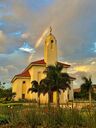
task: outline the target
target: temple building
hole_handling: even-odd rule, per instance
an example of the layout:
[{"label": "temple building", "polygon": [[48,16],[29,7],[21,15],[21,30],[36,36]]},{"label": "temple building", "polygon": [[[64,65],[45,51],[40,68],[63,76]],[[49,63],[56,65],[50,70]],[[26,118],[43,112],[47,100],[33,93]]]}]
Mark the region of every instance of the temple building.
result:
[{"label": "temple building", "polygon": [[[38,81],[38,82],[45,77],[44,71],[47,66],[50,65],[55,65],[56,63],[64,65],[63,66],[63,72],[65,72],[66,74],[68,67],[69,69],[70,65],[58,61],[57,45],[57,41],[55,37],[52,33],[52,30],[50,30],[50,32],[48,36],[46,37],[44,45],[44,59],[35,61],[29,64],[27,68],[22,72],[19,74],[14,76],[11,82],[12,82],[12,92],[16,93],[16,95],[14,99],[16,101],[20,100],[18,99],[23,99],[36,100],[36,102],[38,98],[36,93],[33,93],[29,92],[28,94],[28,90],[31,86],[32,88],[31,82],[34,80]],[[71,89],[66,89],[63,93],[63,90],[60,94],[60,102],[61,104],[67,102],[69,100],[73,100],[73,84],[74,78],[71,78],[71,82],[72,80],[70,87],[71,85]],[[45,95],[41,94],[40,97],[40,102],[46,104],[48,103],[48,94]],[[57,94],[58,93],[54,92],[53,93],[50,97],[50,99],[52,103],[56,103],[57,101]]]}]

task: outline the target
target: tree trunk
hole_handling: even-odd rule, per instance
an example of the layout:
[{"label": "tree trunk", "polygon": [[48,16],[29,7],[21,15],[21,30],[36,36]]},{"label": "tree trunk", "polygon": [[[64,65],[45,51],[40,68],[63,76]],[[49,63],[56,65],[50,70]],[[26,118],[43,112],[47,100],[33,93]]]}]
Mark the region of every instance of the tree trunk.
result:
[{"label": "tree trunk", "polygon": [[89,105],[91,108],[91,90],[89,90]]},{"label": "tree trunk", "polygon": [[59,91],[57,91],[57,107],[58,109],[60,104],[59,95]]},{"label": "tree trunk", "polygon": [[48,93],[48,107],[50,110],[50,90]]},{"label": "tree trunk", "polygon": [[40,107],[40,94],[38,92],[38,102],[37,100],[38,104],[39,109]]}]

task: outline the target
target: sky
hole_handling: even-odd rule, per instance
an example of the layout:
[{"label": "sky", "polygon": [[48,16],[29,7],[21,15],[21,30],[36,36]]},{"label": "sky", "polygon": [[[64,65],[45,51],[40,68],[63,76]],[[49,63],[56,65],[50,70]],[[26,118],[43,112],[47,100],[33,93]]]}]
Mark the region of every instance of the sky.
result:
[{"label": "sky", "polygon": [[[11,80],[13,76],[19,73],[24,70],[24,69],[30,62],[43,58],[44,39],[46,34],[46,30],[51,26],[53,30],[53,34],[54,34],[57,40],[58,46],[58,60],[71,64],[71,68],[68,71],[70,74],[76,77],[76,81],[74,83],[74,87],[79,87],[82,82],[81,77],[85,75],[86,76],[91,76],[94,84],[96,83],[96,27],[96,0],[0,0],[0,81],[5,82],[8,84]],[[43,36],[43,38],[40,37]]]}]

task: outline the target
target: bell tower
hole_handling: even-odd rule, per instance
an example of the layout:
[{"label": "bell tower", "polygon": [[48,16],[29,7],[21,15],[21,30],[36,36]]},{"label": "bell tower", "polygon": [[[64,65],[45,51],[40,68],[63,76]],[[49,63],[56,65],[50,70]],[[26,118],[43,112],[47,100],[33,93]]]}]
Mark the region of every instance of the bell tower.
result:
[{"label": "bell tower", "polygon": [[57,61],[57,43],[56,39],[52,33],[52,29],[50,26],[50,32],[48,36],[46,37],[44,47],[44,59],[46,63],[47,67],[49,65],[55,65]]}]

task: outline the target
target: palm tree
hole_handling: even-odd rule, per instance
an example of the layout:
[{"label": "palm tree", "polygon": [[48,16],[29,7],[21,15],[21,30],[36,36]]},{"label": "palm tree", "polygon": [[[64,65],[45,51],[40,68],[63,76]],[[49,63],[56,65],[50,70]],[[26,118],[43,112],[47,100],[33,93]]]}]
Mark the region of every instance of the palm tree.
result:
[{"label": "palm tree", "polygon": [[38,97],[37,101],[38,103],[39,108],[40,106],[40,97],[41,91],[41,87],[40,83],[39,83],[35,80],[31,82],[32,86],[32,87],[28,89],[28,93],[31,91],[32,94],[33,92],[37,93]]},{"label": "palm tree", "polygon": [[91,95],[93,87],[92,86],[92,81],[91,77],[88,78],[84,76],[83,78],[82,76],[83,84],[81,86],[81,92],[84,92],[89,94],[89,102],[91,108],[91,102],[92,96]]},{"label": "palm tree", "polygon": [[[59,101],[60,103],[59,98],[59,94],[61,91],[62,89],[63,91],[67,89],[65,88],[70,88],[70,76],[66,73],[62,73],[63,67],[61,64],[57,64],[54,66],[52,65],[47,67],[45,73],[46,73],[45,84],[47,88],[46,90],[48,90],[45,92],[48,92],[48,96],[49,98],[52,91],[56,91],[57,93],[57,107],[59,107]],[[49,101],[50,104],[50,97],[48,101]]]},{"label": "palm tree", "polygon": [[45,95],[47,92],[48,94],[48,108],[50,108],[50,96],[52,91],[53,81],[54,80],[47,78],[49,77],[45,77],[45,78],[41,80],[42,89],[42,93]]}]

